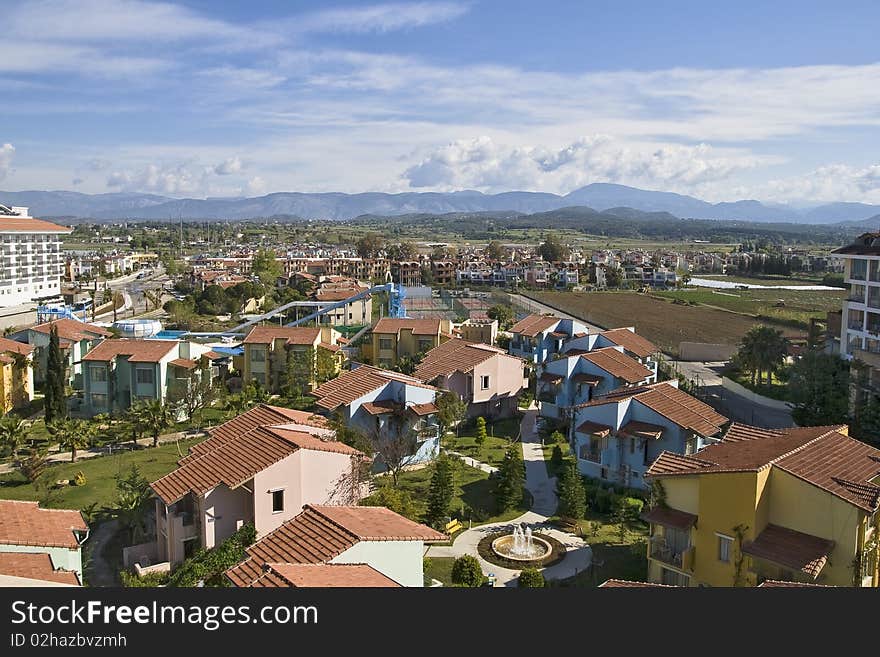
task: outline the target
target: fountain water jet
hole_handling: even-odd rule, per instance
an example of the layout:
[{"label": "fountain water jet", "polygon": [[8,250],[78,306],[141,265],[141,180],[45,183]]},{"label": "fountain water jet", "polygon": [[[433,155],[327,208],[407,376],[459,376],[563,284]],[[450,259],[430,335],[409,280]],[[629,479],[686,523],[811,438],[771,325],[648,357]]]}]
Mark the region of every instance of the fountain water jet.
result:
[{"label": "fountain water jet", "polygon": [[492,543],[492,550],[500,556],[517,561],[530,561],[543,558],[552,551],[550,544],[538,537],[534,537],[531,528],[520,523],[515,526],[512,534],[497,538]]}]

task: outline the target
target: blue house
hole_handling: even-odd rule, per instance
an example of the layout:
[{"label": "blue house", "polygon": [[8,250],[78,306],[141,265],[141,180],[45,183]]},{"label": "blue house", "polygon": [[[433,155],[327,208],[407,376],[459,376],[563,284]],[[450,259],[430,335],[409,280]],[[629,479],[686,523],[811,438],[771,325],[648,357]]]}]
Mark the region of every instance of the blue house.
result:
[{"label": "blue house", "polygon": [[584,335],[577,335],[564,342],[562,351],[566,353],[588,351],[608,347],[620,347],[626,355],[649,368],[656,374],[657,368],[657,362],[656,358],[660,350],[650,341],[636,333],[634,327],[622,327]]},{"label": "blue house", "polygon": [[592,401],[595,398],[623,387],[656,383],[656,371],[625,354],[621,346],[599,348],[591,351],[570,351],[558,358],[542,365],[537,381],[537,399],[540,405],[540,414],[544,417],[563,419],[568,408]]},{"label": "blue house", "polygon": [[636,488],[645,488],[644,475],[651,463],[664,451],[685,455],[693,454],[705,446],[718,441],[729,420],[706,404],[678,389],[676,381],[667,381],[661,383],[620,389],[580,405],[572,413],[569,438],[572,449],[577,458],[578,469],[582,474],[616,484]]},{"label": "blue house", "polygon": [[522,358],[535,365],[540,365],[551,359],[553,355],[562,353],[565,342],[577,335],[587,335],[587,327],[583,323],[569,319],[561,319],[552,315],[542,315],[532,314],[522,319],[512,326],[510,330],[512,337],[508,348],[511,355]]}]

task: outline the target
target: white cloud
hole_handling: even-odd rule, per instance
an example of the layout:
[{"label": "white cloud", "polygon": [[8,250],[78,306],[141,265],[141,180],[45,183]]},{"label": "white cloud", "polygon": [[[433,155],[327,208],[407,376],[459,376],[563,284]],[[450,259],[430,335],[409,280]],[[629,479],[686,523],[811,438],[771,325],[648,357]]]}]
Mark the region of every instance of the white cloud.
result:
[{"label": "white cloud", "polygon": [[242,162],[238,156],[237,156],[224,160],[224,161],[212,167],[212,172],[217,175],[224,176],[239,173],[244,169]]},{"label": "white cloud", "polygon": [[[233,186],[220,184],[219,179],[228,177],[234,179],[246,169],[245,165],[237,155],[212,166],[199,166],[197,158],[190,157],[176,162],[160,163],[151,162],[136,168],[120,168],[113,171],[106,177],[106,186],[109,188],[135,192],[151,192],[173,196],[188,196],[227,195],[236,193],[239,189]],[[266,184],[257,176],[248,182],[259,181],[255,184]]]},{"label": "white cloud", "polygon": [[4,143],[0,148],[0,180],[5,179],[11,169],[13,157],[15,153],[15,147],[10,143]]},{"label": "white cloud", "polygon": [[492,192],[513,189],[550,191],[563,193],[592,182],[613,182],[633,185],[687,191],[699,186],[725,180],[735,173],[767,163],[766,159],[731,150],[720,150],[703,143],[695,146],[649,143],[623,142],[607,135],[593,135],[556,149],[543,146],[511,146],[497,143],[488,137],[457,141],[432,151],[417,164],[408,168],[402,175],[412,188],[452,189],[473,188]]},{"label": "white cloud", "polygon": [[800,200],[823,201],[849,201],[858,200],[863,202],[880,204],[880,163],[857,168],[840,162],[819,167],[804,174],[771,180],[758,186],[755,194],[764,199],[782,202]]},{"label": "white cloud", "polygon": [[259,176],[255,176],[247,182],[246,191],[247,195],[252,197],[262,195],[266,193],[266,183],[264,179]]},{"label": "white cloud", "polygon": [[392,3],[331,9],[310,13],[296,19],[292,26],[305,32],[338,32],[353,33],[386,32],[450,21],[463,15],[468,11],[468,7],[462,3],[450,2],[418,2],[414,3]]}]

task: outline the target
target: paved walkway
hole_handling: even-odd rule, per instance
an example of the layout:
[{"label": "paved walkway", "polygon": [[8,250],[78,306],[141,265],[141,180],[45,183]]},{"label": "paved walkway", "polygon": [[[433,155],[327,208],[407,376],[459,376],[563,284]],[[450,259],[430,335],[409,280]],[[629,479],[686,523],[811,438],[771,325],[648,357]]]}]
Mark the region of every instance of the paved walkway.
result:
[{"label": "paved walkway", "polygon": [[471,457],[466,456],[458,452],[450,450],[444,450],[449,454],[459,457],[463,462],[469,466],[483,471],[484,472],[491,474],[498,471],[497,467],[486,464]]},{"label": "paved walkway", "polygon": [[485,574],[495,574],[497,584],[516,587],[519,571],[500,567],[490,563],[481,558],[477,552],[477,546],[486,535],[507,529],[512,531],[516,524],[523,523],[535,531],[547,534],[564,544],[567,550],[565,558],[560,562],[543,570],[544,579],[563,579],[571,577],[588,568],[591,564],[592,550],[582,539],[553,527],[547,520],[555,513],[557,503],[555,478],[548,477],[540,440],[535,427],[537,408],[532,407],[526,411],[521,423],[522,446],[526,470],[526,487],[533,497],[532,509],[514,520],[482,525],[464,531],[458,535],[451,546],[431,546],[427,552],[427,557],[447,557],[456,558],[465,554],[476,556]]}]

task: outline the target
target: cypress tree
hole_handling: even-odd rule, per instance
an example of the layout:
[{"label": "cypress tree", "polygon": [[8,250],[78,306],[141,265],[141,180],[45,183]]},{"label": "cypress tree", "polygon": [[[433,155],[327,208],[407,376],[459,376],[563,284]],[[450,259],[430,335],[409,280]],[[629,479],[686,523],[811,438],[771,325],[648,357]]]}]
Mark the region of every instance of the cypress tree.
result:
[{"label": "cypress tree", "polygon": [[67,407],[65,395],[66,380],[65,382],[66,369],[59,342],[56,325],[52,325],[50,331],[45,388],[45,421],[47,425],[57,420],[64,419],[67,415]]},{"label": "cypress tree", "polygon": [[580,476],[574,463],[570,463],[563,471],[560,481],[559,488],[559,511],[560,516],[569,518],[578,519],[583,518],[586,508],[586,493]]},{"label": "cypress tree", "polygon": [[428,494],[426,520],[431,526],[437,526],[448,517],[454,492],[453,471],[453,464],[448,456],[442,455],[435,460]]},{"label": "cypress tree", "polygon": [[522,500],[525,477],[525,467],[520,443],[514,442],[508,448],[498,472],[499,479],[496,489],[496,498],[499,512],[507,511],[517,507]]}]

